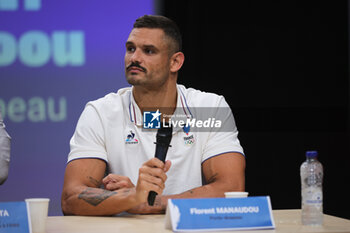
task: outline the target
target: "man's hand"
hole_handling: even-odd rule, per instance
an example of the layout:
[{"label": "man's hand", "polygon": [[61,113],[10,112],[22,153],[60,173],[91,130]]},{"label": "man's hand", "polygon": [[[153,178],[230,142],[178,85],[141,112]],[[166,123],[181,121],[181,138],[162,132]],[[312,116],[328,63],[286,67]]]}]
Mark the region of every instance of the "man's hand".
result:
[{"label": "man's hand", "polygon": [[[142,200],[143,200],[141,204],[133,208],[128,210],[129,213],[138,214],[157,214],[165,212],[166,204],[162,203],[162,199],[161,196],[162,192],[165,187],[165,182],[167,178],[165,173],[170,169],[171,163],[170,161],[162,162],[155,157],[144,164],[139,170],[139,175],[138,184],[136,188],[136,195],[139,195]],[[158,194],[155,201],[154,206],[148,206],[147,199],[150,191],[154,191]]]},{"label": "man's hand", "polygon": [[106,189],[112,191],[113,191],[124,188],[131,188],[135,187],[135,186],[127,176],[123,176],[115,174],[110,174],[103,178],[102,182],[105,188]]},{"label": "man's hand", "polygon": [[[110,191],[114,191],[126,188],[127,189],[133,188],[136,192],[136,196],[138,200],[142,200],[142,204],[139,205],[127,211],[130,213],[146,214],[151,213],[163,213],[166,205],[161,205],[160,200],[160,195],[165,187],[165,182],[167,178],[166,173],[170,168],[171,164],[170,160],[163,163],[159,160],[154,158],[143,164],[143,166],[139,170],[139,175],[138,182],[136,187],[127,176],[123,176],[115,174],[110,174],[103,178],[102,182],[105,188]],[[155,206],[149,206],[147,202],[149,191],[154,191],[159,194],[156,199]]]},{"label": "man's hand", "polygon": [[170,161],[163,162],[156,158],[152,158],[143,164],[143,165],[139,170],[139,175],[136,187],[136,199],[142,203],[147,202],[148,195],[150,191],[155,191],[159,195],[161,195],[165,187],[165,182],[167,178],[166,172],[170,169],[171,163]]}]

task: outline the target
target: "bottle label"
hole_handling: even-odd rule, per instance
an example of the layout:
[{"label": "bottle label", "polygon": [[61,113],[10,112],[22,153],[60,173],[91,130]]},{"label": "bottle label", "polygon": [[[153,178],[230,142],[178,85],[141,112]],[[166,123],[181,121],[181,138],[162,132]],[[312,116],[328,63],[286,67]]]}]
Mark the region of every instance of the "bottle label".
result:
[{"label": "bottle label", "polygon": [[317,208],[322,208],[322,203],[323,199],[322,190],[321,190],[318,188],[313,187],[309,187],[308,189],[307,187],[303,194],[303,204],[306,205],[312,205]]}]

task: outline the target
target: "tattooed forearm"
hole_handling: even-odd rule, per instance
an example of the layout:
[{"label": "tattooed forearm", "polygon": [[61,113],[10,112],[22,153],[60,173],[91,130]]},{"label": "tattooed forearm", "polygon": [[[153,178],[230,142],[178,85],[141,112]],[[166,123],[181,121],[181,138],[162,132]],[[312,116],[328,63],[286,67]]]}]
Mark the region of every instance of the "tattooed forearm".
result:
[{"label": "tattooed forearm", "polygon": [[79,194],[78,199],[81,199],[94,206],[96,206],[100,204],[101,202],[114,195],[118,193],[117,192],[105,190],[103,189],[91,188],[89,187]]}]

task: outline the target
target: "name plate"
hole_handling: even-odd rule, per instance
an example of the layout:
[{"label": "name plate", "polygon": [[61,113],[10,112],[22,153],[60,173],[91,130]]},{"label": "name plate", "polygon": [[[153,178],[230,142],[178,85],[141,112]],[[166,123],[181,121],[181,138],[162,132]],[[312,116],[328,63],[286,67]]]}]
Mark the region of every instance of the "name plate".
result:
[{"label": "name plate", "polygon": [[27,207],[25,202],[0,202],[0,233],[31,233],[30,228],[30,219],[28,218],[29,214],[28,215]]},{"label": "name plate", "polygon": [[257,229],[274,229],[275,227],[269,196],[264,196],[262,197],[230,198],[179,199],[169,199],[166,214],[166,228],[171,229],[174,231],[191,231],[206,230],[210,231],[217,230],[234,230]]}]

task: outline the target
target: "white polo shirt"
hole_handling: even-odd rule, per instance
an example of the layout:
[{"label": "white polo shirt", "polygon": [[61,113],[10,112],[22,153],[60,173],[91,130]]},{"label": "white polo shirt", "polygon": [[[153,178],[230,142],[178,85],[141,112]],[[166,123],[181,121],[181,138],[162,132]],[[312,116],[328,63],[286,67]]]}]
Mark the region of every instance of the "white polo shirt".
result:
[{"label": "white polo shirt", "polygon": [[[143,116],[132,95],[132,87],[120,89],[117,93],[111,93],[97,100],[88,102],[77,124],[75,132],[70,141],[71,150],[68,157],[68,162],[76,159],[87,158],[97,158],[106,161],[110,173],[128,176],[136,186],[139,168],[148,160],[154,157],[156,136],[157,130],[143,130]],[[202,182],[201,166],[204,161],[212,157],[229,152],[237,152],[243,154],[243,150],[237,137],[238,132],[230,109],[224,120],[229,121],[233,129],[227,132],[205,130],[205,132],[198,132],[198,130],[185,130],[180,127],[175,127],[166,159],[172,162],[171,167],[167,174],[168,178],[165,184],[164,195],[177,194],[201,186]],[[230,108],[223,96],[199,91],[191,88],[186,88],[181,85],[177,85],[177,107],[175,112],[183,114],[190,118],[196,118],[197,108],[206,107],[215,113],[217,108]]]}]

